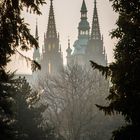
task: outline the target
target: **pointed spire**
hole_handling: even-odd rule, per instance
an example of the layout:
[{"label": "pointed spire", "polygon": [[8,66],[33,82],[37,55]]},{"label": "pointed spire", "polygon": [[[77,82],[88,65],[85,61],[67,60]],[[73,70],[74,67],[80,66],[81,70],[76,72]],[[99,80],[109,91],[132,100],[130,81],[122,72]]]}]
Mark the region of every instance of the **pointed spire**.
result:
[{"label": "pointed spire", "polygon": [[[38,63],[40,60],[40,55],[39,48],[34,48],[33,57],[33,59],[37,61]],[[37,20],[36,18],[36,26],[35,33],[35,37],[38,43],[39,43],[38,29],[38,25]]]},{"label": "pointed spire", "polygon": [[70,47],[70,40],[68,36],[68,47],[66,51],[68,55],[71,55],[72,49]]},{"label": "pointed spire", "polygon": [[68,37],[68,46],[70,49],[70,39]]},{"label": "pointed spire", "polygon": [[91,40],[95,39],[96,40],[101,40],[101,36],[99,24],[98,16],[97,9],[97,5],[96,7],[97,3],[96,0],[94,0],[94,9],[93,18],[92,25],[91,36]]},{"label": "pointed spire", "polygon": [[60,45],[60,49],[59,47],[60,53],[62,51],[61,47],[61,43]]},{"label": "pointed spire", "polygon": [[81,14],[81,18],[82,20],[86,20],[87,18],[87,9],[86,5],[85,0],[83,0],[83,2],[81,8],[81,12],[80,10]]},{"label": "pointed spire", "polygon": [[94,0],[95,8],[96,6],[96,2],[97,4],[96,0]]},{"label": "pointed spire", "polygon": [[83,0],[82,7],[81,8],[81,12],[87,12],[87,8],[85,2],[85,0]]},{"label": "pointed spire", "polygon": [[47,30],[47,38],[57,38],[57,34],[56,29],[55,20],[53,6],[53,0],[50,0],[50,5],[49,18]]},{"label": "pointed spire", "polygon": [[103,45],[103,53],[105,56],[106,52],[105,47]]},{"label": "pointed spire", "polygon": [[89,28],[90,30],[89,22],[87,20],[87,10],[85,0],[83,0],[83,2],[81,8],[81,21],[79,22],[78,31],[78,39],[81,38],[87,38],[85,39],[89,38]]},{"label": "pointed spire", "polygon": [[36,28],[35,33],[35,37],[37,40],[37,42],[39,38],[38,33],[38,23],[36,18]]},{"label": "pointed spire", "polygon": [[58,31],[58,41],[60,38],[60,36]]},{"label": "pointed spire", "polygon": [[107,54],[105,56],[106,63],[106,67],[108,65],[108,61]]}]

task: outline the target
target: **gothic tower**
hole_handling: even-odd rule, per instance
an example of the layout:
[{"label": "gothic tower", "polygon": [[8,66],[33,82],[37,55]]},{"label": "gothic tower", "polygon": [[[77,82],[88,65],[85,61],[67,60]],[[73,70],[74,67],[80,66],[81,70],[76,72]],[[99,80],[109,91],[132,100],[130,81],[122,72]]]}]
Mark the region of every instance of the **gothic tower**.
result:
[{"label": "gothic tower", "polygon": [[[40,55],[39,48],[34,48],[33,57],[33,59],[37,61],[38,62],[40,62]],[[35,33],[35,37],[38,43],[39,43],[38,29],[38,25],[36,20],[36,28]]]},{"label": "gothic tower", "polygon": [[67,55],[67,64],[70,65],[72,60],[71,61],[72,56],[71,58],[72,49],[70,47],[70,39],[68,39],[68,48],[66,49]]},{"label": "gothic tower", "polygon": [[81,19],[79,23],[78,30],[78,39],[75,41],[73,47],[74,45],[74,51],[71,56],[71,58],[69,57],[73,62],[74,63],[76,63],[80,65],[85,65],[85,52],[87,45],[87,44],[89,40],[89,32],[90,28],[89,23],[87,20],[87,8],[85,2],[85,0],[83,0],[83,2],[81,8]]},{"label": "gothic tower", "polygon": [[97,9],[97,5],[96,0],[94,0],[94,10],[93,15],[92,26],[90,38],[86,51],[87,56],[87,60],[88,62],[86,63],[89,63],[89,60],[92,60],[97,63],[101,65],[102,65],[106,66],[107,64],[106,56],[105,52],[104,48],[105,49],[103,46],[103,37],[101,37],[100,29],[99,24]]},{"label": "gothic tower", "polygon": [[[34,48],[33,55],[33,59],[40,64],[41,57],[40,54],[39,48]],[[38,78],[40,71],[36,70],[38,71],[34,71],[32,74],[32,78],[34,86],[36,83],[37,85]],[[37,19],[36,21],[36,26],[35,33],[35,37],[38,43],[39,43],[39,37],[38,32],[38,28]]]},{"label": "gothic tower", "polygon": [[43,48],[44,48],[42,59],[41,66],[42,66],[42,70],[41,70],[44,77],[44,73],[46,75],[54,75],[58,74],[61,69],[62,69],[63,65],[63,61],[61,49],[59,43],[59,34],[57,35],[55,20],[54,12],[53,7],[53,0],[50,0],[50,6],[49,17],[48,22],[47,31],[44,36],[44,44]]}]

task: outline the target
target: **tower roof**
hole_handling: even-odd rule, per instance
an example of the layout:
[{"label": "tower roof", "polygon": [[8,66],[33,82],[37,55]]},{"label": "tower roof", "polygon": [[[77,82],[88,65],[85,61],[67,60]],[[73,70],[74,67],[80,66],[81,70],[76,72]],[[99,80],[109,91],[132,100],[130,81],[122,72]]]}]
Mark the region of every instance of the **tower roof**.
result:
[{"label": "tower roof", "polygon": [[53,0],[50,0],[50,6],[49,17],[47,31],[47,35],[46,33],[47,37],[48,38],[57,38],[57,34],[56,29],[55,20],[53,6]]},{"label": "tower roof", "polygon": [[91,40],[94,39],[101,39],[101,35],[100,30],[98,17],[97,8],[96,4],[97,4],[96,0],[94,0],[94,9],[93,18],[92,25],[91,36]]},{"label": "tower roof", "polygon": [[83,0],[82,7],[81,8],[81,12],[87,12],[87,8],[85,2],[85,0]]}]

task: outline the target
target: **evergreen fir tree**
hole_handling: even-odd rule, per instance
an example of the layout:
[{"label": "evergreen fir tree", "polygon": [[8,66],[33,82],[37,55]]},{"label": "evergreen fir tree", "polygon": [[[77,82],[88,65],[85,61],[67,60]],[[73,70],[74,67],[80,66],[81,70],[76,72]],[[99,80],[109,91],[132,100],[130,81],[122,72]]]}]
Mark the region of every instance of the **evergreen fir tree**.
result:
[{"label": "evergreen fir tree", "polygon": [[15,96],[16,106],[15,105],[16,113],[16,118],[15,116],[16,123],[15,125],[18,133],[17,136],[18,139],[23,140],[21,139],[32,140],[32,139],[45,140],[46,138],[46,133],[41,126],[43,120],[42,113],[45,111],[46,107],[47,106],[42,105],[37,106],[39,107],[35,107],[36,102],[39,100],[38,93],[32,91],[30,86],[28,82],[27,82],[25,78],[20,78],[18,79],[17,79],[16,83],[15,83],[18,89],[17,91],[17,95]]},{"label": "evergreen fir tree", "polygon": [[114,112],[119,113],[123,115],[126,121],[126,126],[123,126],[117,130],[113,132],[112,140],[139,140],[140,124],[140,110],[139,112],[140,106],[140,73],[139,75],[140,69],[140,1],[138,0],[129,0],[131,1],[123,0],[110,0],[113,4],[113,8],[119,15],[117,22],[117,28],[111,33],[113,38],[117,38],[118,42],[116,46],[114,51],[115,57],[115,62],[111,64],[107,67],[103,67],[91,61],[92,67],[95,68],[99,69],[101,72],[107,76],[110,76],[112,85],[110,89],[110,94],[107,98],[110,102],[108,106],[101,106],[97,105],[100,109],[104,111],[105,113],[110,115],[116,113]]},{"label": "evergreen fir tree", "polygon": [[0,71],[0,139],[3,140],[10,140],[14,139],[14,131],[12,131],[13,129],[14,113],[13,108],[12,110],[12,106],[14,105],[14,98],[16,91],[16,89],[13,84],[13,74],[6,73],[8,74],[2,73],[5,71]]},{"label": "evergreen fir tree", "polygon": [[18,88],[17,93],[15,97],[16,104],[15,107],[16,111],[15,124],[15,129],[17,132],[16,139],[19,140],[36,140],[34,139],[41,140],[62,140],[62,137],[58,135],[55,131],[55,128],[54,128],[47,123],[44,124],[44,119],[42,115],[47,108],[47,106],[43,104],[40,104],[39,102],[40,96],[39,98],[38,92],[34,92],[31,88],[29,84],[26,80],[27,79],[18,77],[20,78],[16,79],[15,86]]},{"label": "evergreen fir tree", "polygon": [[[12,115],[13,113],[11,109],[12,107],[12,102],[14,103],[13,99],[12,97],[15,92],[15,88],[12,85],[11,80],[11,74],[6,72],[6,66],[7,64],[10,60],[10,56],[18,52],[17,48],[21,45],[21,50],[28,50],[32,47],[38,47],[38,44],[35,38],[30,34],[30,30],[28,28],[28,24],[24,22],[24,18],[22,17],[21,16],[21,11],[23,11],[23,8],[27,8],[30,12],[35,12],[33,13],[41,14],[39,7],[39,6],[44,4],[46,0],[3,0],[1,1],[0,2],[0,139],[4,140],[8,140],[9,139],[8,134],[9,134],[13,133],[10,131],[12,126],[11,127],[11,122],[13,122]],[[31,61],[33,70],[34,70],[38,67],[40,70],[40,67],[36,62],[29,59],[25,57],[26,60]],[[12,139],[10,135],[10,140]],[[34,66],[36,65],[37,67]]]}]

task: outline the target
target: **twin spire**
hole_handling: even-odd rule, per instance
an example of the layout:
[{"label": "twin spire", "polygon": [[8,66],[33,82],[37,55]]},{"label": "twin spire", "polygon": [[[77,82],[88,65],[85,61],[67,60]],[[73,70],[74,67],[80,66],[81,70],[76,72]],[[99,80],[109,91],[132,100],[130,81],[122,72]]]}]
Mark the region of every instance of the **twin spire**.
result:
[{"label": "twin spire", "polygon": [[49,38],[53,39],[57,38],[57,33],[56,29],[55,20],[53,6],[53,0],[50,0],[51,4],[50,5],[49,18],[47,30],[46,37]]},{"label": "twin spire", "polygon": [[99,24],[98,16],[97,9],[97,5],[96,7],[97,3],[96,0],[94,0],[94,7],[93,18],[92,25],[91,36],[91,40],[97,40],[95,39],[99,40],[97,39],[101,40],[101,36]]},{"label": "twin spire", "polygon": [[[91,35],[90,39],[93,40],[101,40],[101,35],[100,30],[98,17],[97,8],[97,4],[96,0],[94,0],[94,4],[93,19],[92,24]],[[83,0],[82,6],[81,9],[80,13],[81,11],[81,19],[87,19],[87,9],[86,5],[85,0]],[[85,26],[85,23],[84,24]]]}]

